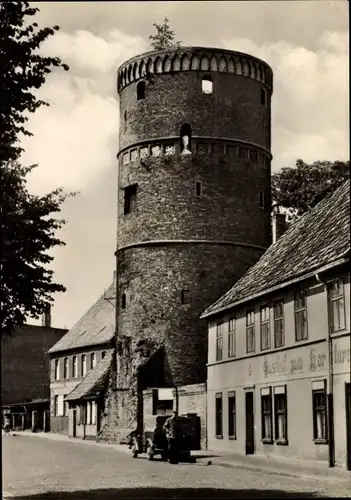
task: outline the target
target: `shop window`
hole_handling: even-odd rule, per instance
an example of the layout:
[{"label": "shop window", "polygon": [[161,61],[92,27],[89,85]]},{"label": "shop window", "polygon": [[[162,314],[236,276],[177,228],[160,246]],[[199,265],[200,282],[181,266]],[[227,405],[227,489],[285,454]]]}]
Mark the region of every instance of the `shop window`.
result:
[{"label": "shop window", "polygon": [[287,444],[287,401],[286,386],[282,387],[278,387],[274,388],[274,414],[275,424],[275,439],[278,444]]},{"label": "shop window", "polygon": [[84,353],[81,357],[81,376],[84,377],[86,375],[87,371],[86,355]]},{"label": "shop window", "polygon": [[215,426],[216,438],[222,438],[223,436],[223,408],[222,397],[222,393],[216,393],[216,398],[215,419]]},{"label": "shop window", "polygon": [[210,76],[206,76],[202,78],[202,93],[205,94],[212,94],[213,92],[213,84],[212,77]]},{"label": "shop window", "polygon": [[314,441],[319,442],[326,442],[327,438],[327,429],[326,406],[326,395],[325,384],[324,388],[315,390],[312,391],[313,417],[313,437]]},{"label": "shop window", "polygon": [[228,340],[228,357],[235,357],[236,351],[236,322],[235,318],[231,318],[229,319]]},{"label": "shop window", "polygon": [[246,315],[246,335],[247,353],[250,353],[255,352],[255,327],[254,323],[255,319],[254,315],[254,311],[248,311]]},{"label": "shop window", "polygon": [[265,443],[273,443],[272,429],[273,431],[272,412],[272,400],[271,387],[267,388],[261,389],[261,408],[262,430],[262,441]]},{"label": "shop window", "polygon": [[224,321],[217,323],[216,328],[216,360],[220,362],[223,358],[223,341]]},{"label": "shop window", "polygon": [[78,365],[77,356],[73,356],[72,363],[72,374],[73,378],[77,378],[78,376]]},{"label": "shop window", "polygon": [[67,379],[69,376],[69,371],[68,358],[66,358],[68,357],[64,358],[63,362],[64,374],[63,372],[64,378],[65,379]]},{"label": "shop window", "polygon": [[308,338],[307,321],[307,307],[306,294],[303,290],[295,293],[294,302],[295,324],[295,335],[296,341],[305,340]]},{"label": "shop window", "polygon": [[60,378],[60,366],[59,359],[56,359],[54,362],[54,376],[56,381],[58,381]]},{"label": "shop window", "polygon": [[261,350],[265,350],[270,348],[270,309],[271,308],[267,305],[260,307],[260,328],[261,346]]},{"label": "shop window", "polygon": [[274,302],[274,331],[275,347],[280,347],[284,346],[285,342],[284,327],[284,300],[278,300]]},{"label": "shop window", "polygon": [[230,391],[232,392],[228,392],[228,435],[229,439],[236,439],[236,402],[235,391]]},{"label": "shop window", "polygon": [[202,190],[202,184],[199,180],[197,183],[196,181],[196,196],[201,196]]},{"label": "shop window", "polygon": [[139,100],[144,99],[145,95],[145,83],[146,82],[142,81],[137,84],[137,100]]},{"label": "shop window", "polygon": [[330,314],[330,318],[332,331],[335,332],[340,331],[345,329],[345,307],[344,290],[344,286],[342,278],[329,282],[328,289],[329,294]]},{"label": "shop window", "polygon": [[126,293],[123,293],[121,297],[121,308],[124,309],[126,308]]},{"label": "shop window", "polygon": [[134,185],[128,186],[124,189],[124,214],[128,214],[134,212],[135,212],[136,208],[137,192],[137,186],[135,183]]}]

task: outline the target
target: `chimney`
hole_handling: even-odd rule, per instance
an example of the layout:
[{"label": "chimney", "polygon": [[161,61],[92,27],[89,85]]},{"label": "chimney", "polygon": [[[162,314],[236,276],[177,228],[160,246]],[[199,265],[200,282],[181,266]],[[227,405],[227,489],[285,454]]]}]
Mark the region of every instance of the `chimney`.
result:
[{"label": "chimney", "polygon": [[51,307],[52,306],[48,305],[45,311],[42,315],[42,326],[45,327],[51,327]]},{"label": "chimney", "polygon": [[286,224],[286,214],[282,213],[280,208],[278,204],[274,203],[276,204],[273,204],[272,213],[273,211],[272,230],[273,244],[277,242],[277,241],[282,235],[285,231],[287,227]]}]

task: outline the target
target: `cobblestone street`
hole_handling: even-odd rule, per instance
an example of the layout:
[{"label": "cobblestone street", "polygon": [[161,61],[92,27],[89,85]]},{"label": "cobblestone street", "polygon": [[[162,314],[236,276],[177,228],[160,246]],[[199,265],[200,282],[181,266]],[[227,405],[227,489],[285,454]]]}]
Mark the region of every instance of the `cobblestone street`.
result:
[{"label": "cobblestone street", "polygon": [[135,460],[130,455],[110,448],[78,443],[63,442],[40,438],[20,436],[3,436],[3,489],[4,499],[9,498],[32,500],[52,499],[81,500],[109,500],[123,498],[223,498],[248,497],[327,497],[350,496],[349,481],[342,479],[334,480],[330,479],[296,478],[285,477],[212,465],[205,465],[205,461],[192,464],[169,465],[156,459],[152,463],[142,456]]}]

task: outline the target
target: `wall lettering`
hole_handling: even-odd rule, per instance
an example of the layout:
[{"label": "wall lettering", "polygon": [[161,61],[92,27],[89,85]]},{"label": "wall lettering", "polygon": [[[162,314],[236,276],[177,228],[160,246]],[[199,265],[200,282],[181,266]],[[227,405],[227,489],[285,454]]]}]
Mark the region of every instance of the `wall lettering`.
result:
[{"label": "wall lettering", "polygon": [[336,345],[334,347],[333,358],[334,364],[342,364],[346,362],[349,364],[350,362],[350,347],[343,349],[338,349]]},{"label": "wall lettering", "polygon": [[324,368],[327,357],[328,356],[324,353],[316,353],[316,349],[312,348],[310,349],[310,353],[309,360],[310,358],[309,370],[313,372]]},{"label": "wall lettering", "polygon": [[276,374],[280,375],[281,374],[286,374],[287,372],[287,354],[285,354],[283,358],[284,359],[280,359],[280,355],[278,355],[274,356],[273,361],[269,363],[266,359],[263,364],[263,368],[264,376],[266,377],[270,375]]},{"label": "wall lettering", "polygon": [[290,373],[293,374],[297,372],[302,372],[303,370],[303,359],[301,358],[297,358],[290,361]]}]

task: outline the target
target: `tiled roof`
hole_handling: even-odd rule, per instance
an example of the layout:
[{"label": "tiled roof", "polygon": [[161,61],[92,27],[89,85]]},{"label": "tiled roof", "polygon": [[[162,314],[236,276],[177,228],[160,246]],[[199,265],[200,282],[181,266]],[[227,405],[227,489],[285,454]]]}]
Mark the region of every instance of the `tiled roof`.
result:
[{"label": "tiled roof", "polygon": [[105,357],[99,362],[95,368],[90,370],[86,375],[69,394],[65,398],[66,401],[76,401],[80,399],[85,396],[98,392],[104,388],[111,364],[113,351],[112,349],[107,351]]},{"label": "tiled roof", "polygon": [[289,228],[278,240],[275,244],[271,245],[256,264],[252,266],[240,280],[224,295],[205,310],[201,317],[203,318],[235,305],[236,302],[248,300],[254,295],[268,291],[275,286],[283,284],[336,261],[344,257],[346,252],[350,252],[350,181],[348,180],[331,195],[324,199],[310,211],[293,224]]},{"label": "tiled roof", "polygon": [[114,337],[115,329],[115,286],[113,282],[106,291],[88,311],[83,316],[48,352],[53,353],[83,347],[102,344],[108,342]]}]

